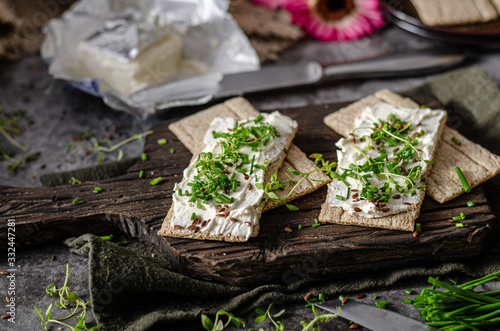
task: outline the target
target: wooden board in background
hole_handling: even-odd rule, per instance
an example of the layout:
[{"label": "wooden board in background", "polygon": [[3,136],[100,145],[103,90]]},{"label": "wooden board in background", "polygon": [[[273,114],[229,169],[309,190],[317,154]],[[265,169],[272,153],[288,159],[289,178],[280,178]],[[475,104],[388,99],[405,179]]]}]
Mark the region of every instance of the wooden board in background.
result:
[{"label": "wooden board in background", "polygon": [[[138,160],[123,176],[100,181],[54,187],[20,188],[0,187],[0,247],[7,244],[7,219],[14,219],[16,223],[16,245],[23,246],[40,244],[86,233],[108,234],[117,228],[129,235],[156,246],[169,258],[174,269],[188,275],[237,285],[251,285],[277,281],[287,283],[306,278],[338,277],[390,268],[469,258],[479,255],[495,219],[481,187],[442,205],[426,196],[418,221],[422,224],[422,232],[415,238],[411,233],[380,229],[330,224],[312,228],[326,195],[326,186],[293,202],[301,211],[291,212],[283,206],[262,215],[259,236],[244,243],[232,243],[160,237],[156,234],[171,204],[172,187],[181,179],[183,169],[188,165],[191,154],[168,129],[168,124],[178,118],[156,124],[153,134],[147,137],[144,152],[149,156],[147,161]],[[297,120],[300,126],[293,142],[306,153],[322,153],[327,160],[336,160],[334,143],[341,137],[322,123],[324,116],[348,104],[342,103],[280,110],[285,114]],[[467,216],[464,228],[457,228],[447,220],[461,212]],[[431,106],[437,106],[434,99],[420,96],[416,101]],[[150,185],[149,181],[161,175],[166,180],[155,186]],[[165,137],[169,143],[160,147],[156,141]],[[104,190],[98,194],[92,194],[96,185]],[[474,200],[476,207],[467,207],[468,200]],[[138,179],[139,170],[144,170],[144,179]],[[77,205],[71,202],[76,198],[85,202]],[[292,232],[285,231],[284,227],[291,227]],[[175,154],[170,153],[171,148],[175,148]],[[298,231],[299,223],[303,228]]]}]

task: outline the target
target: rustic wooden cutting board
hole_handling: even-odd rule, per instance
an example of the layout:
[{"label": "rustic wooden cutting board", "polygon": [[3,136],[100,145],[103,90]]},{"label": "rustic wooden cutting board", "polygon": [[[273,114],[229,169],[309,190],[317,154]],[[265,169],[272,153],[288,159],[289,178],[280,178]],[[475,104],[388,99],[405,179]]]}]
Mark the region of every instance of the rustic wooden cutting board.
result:
[{"label": "rustic wooden cutting board", "polygon": [[[418,222],[422,223],[422,231],[416,238],[410,233],[380,229],[330,224],[312,228],[326,194],[326,186],[294,202],[301,210],[294,213],[283,207],[267,212],[262,216],[259,236],[244,243],[232,243],[160,237],[156,234],[170,206],[172,190],[175,182],[180,181],[183,169],[188,165],[191,155],[166,127],[178,117],[155,125],[153,134],[147,137],[144,150],[148,157],[147,161],[140,160],[122,176],[97,182],[52,187],[22,188],[0,187],[0,246],[7,244],[7,219],[15,219],[16,244],[20,246],[35,245],[85,233],[106,234],[119,229],[129,235],[156,246],[170,259],[173,268],[185,274],[232,284],[247,285],[277,281],[287,283],[306,278],[320,278],[341,276],[397,267],[469,258],[479,254],[495,218],[480,187],[443,205],[426,196]],[[322,153],[327,160],[336,160],[334,143],[341,137],[323,124],[323,117],[348,103],[289,108],[281,111],[298,121],[300,127],[293,142],[307,154],[315,152]],[[464,228],[457,228],[448,220],[462,211],[467,217]],[[416,101],[431,106],[436,105],[435,99],[420,96]],[[166,180],[155,186],[149,185],[150,179],[161,176]],[[160,147],[156,141],[166,137],[168,144]],[[104,189],[98,194],[92,193],[95,185]],[[474,200],[476,207],[467,207],[468,200]],[[144,179],[138,179],[139,170],[144,170]],[[85,202],[77,205],[71,202],[76,198]],[[292,232],[284,231],[285,226],[291,228]],[[171,148],[175,148],[175,154],[170,153]]]}]

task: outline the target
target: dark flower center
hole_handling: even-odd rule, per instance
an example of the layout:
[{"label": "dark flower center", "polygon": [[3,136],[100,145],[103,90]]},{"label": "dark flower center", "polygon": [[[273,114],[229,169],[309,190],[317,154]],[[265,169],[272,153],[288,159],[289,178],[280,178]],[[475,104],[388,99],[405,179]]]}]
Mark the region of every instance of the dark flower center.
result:
[{"label": "dark flower center", "polygon": [[351,13],[355,6],[354,4],[354,0],[317,0],[316,3],[315,8],[318,14],[326,20],[337,20],[341,19]]}]

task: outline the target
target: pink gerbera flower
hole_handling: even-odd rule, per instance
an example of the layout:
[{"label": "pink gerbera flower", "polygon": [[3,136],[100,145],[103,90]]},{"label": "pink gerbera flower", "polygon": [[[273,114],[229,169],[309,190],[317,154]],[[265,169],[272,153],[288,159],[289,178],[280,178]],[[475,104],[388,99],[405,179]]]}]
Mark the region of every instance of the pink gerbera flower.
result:
[{"label": "pink gerbera flower", "polygon": [[282,0],[281,4],[285,9],[291,13],[293,23],[303,27],[307,34],[323,41],[338,41],[353,40],[372,33],[384,24],[384,18],[380,8],[378,0]]}]

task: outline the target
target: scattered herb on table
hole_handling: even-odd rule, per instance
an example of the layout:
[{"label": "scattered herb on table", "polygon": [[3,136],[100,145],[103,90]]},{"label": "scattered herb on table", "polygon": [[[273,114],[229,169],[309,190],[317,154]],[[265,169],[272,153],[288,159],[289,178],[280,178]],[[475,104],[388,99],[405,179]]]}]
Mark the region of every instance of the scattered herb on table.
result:
[{"label": "scattered herb on table", "polygon": [[102,192],[102,188],[100,187],[95,187],[93,191],[94,194],[98,194],[98,193]]},{"label": "scattered herb on table", "polygon": [[141,156],[141,158],[143,161],[147,161],[148,158],[146,153],[142,153]]},{"label": "scattered herb on table", "polygon": [[167,144],[167,140],[164,138],[159,139],[157,140],[157,144],[161,146]]},{"label": "scattered herb on table", "polygon": [[103,153],[108,153],[117,152],[117,162],[123,158],[123,150],[120,148],[133,141],[140,140],[154,132],[151,130],[138,134],[135,134],[113,145],[109,139],[99,139],[88,129],[87,129],[80,132],[80,140],[90,142],[90,144],[81,144],[73,148],[73,145],[67,145],[67,151],[71,153],[75,153],[82,149],[88,149],[94,152],[98,152],[98,159],[100,164],[103,159]]},{"label": "scattered herb on table", "polygon": [[150,181],[150,184],[153,185],[153,186],[158,184],[164,180],[162,177],[157,177]]},{"label": "scattered herb on table", "polygon": [[142,170],[140,170],[139,173],[138,177],[141,178],[143,178],[144,171]]},{"label": "scattered herb on table", "polygon": [[173,149],[170,149],[170,153],[173,154],[175,153],[175,149],[171,148]]},{"label": "scattered herb on table", "polygon": [[378,301],[374,303],[376,304],[375,305],[377,308],[386,309],[386,308],[388,304],[388,302],[386,301]]},{"label": "scattered herb on table", "polygon": [[73,200],[72,203],[75,204],[81,204],[85,202],[83,201],[82,201],[77,198]]},{"label": "scattered herb on table", "polygon": [[468,207],[474,207],[475,205],[476,204],[472,201],[468,201],[467,204]]},{"label": "scattered herb on table", "polygon": [[301,321],[300,324],[303,327],[302,331],[309,331],[320,330],[320,326],[319,323],[327,323],[329,319],[334,317],[338,317],[338,314],[326,313],[328,314],[318,315],[318,311],[315,303],[321,304],[325,302],[326,299],[324,295],[320,293],[318,298],[310,298],[309,294],[306,298],[308,298],[306,306],[306,308],[311,307],[314,317],[311,321],[307,322],[305,321]]},{"label": "scattered herb on table", "polygon": [[[66,275],[64,285],[60,288],[58,290],[54,284],[48,286],[45,291],[51,296],[59,296],[59,301],[55,302],[56,307],[66,310],[70,312],[68,316],[61,318],[52,317],[52,310],[53,304],[51,303],[47,309],[44,316],[38,308],[39,307],[33,306],[42,320],[41,324],[47,331],[49,323],[57,324],[61,326],[66,327],[71,331],[79,331],[84,330],[95,331],[100,329],[100,326],[88,327],[85,320],[87,311],[87,306],[91,301],[84,302],[79,296],[72,292],[68,286],[69,270],[69,263],[66,266]],[[74,327],[65,322],[71,318],[75,318],[79,320]],[[81,308],[80,314],[77,314],[79,308]]]},{"label": "scattered herb on table", "polygon": [[71,185],[81,184],[82,182],[74,177],[71,177],[68,183]]},{"label": "scattered herb on table", "polygon": [[[272,329],[278,331],[283,331],[285,326],[284,325],[279,319],[284,313],[285,311],[284,309],[275,314],[271,314],[270,310],[272,306],[272,302],[268,307],[266,311],[261,310],[263,309],[258,308],[254,311],[260,315],[254,319],[256,323],[262,323],[267,317],[272,324],[273,324],[276,329]],[[253,328],[248,330],[249,331],[264,331],[264,329],[260,328]]]},{"label": "scattered herb on table", "polygon": [[[237,317],[233,314],[219,309],[215,317],[215,321],[213,321],[206,315],[202,313],[201,318],[202,325],[205,330],[214,331],[221,331],[227,327],[232,323],[238,328],[241,326],[245,327],[245,323],[242,319]],[[227,323],[226,321],[225,325],[221,318],[223,315],[228,317]]]},{"label": "scattered herb on table", "polygon": [[[492,281],[496,281],[500,280],[500,271],[488,275],[462,284],[457,286],[440,281],[438,278],[429,277],[428,282],[432,284],[432,288],[424,288],[419,296],[416,297],[413,303],[414,307],[419,308],[419,314],[427,323],[427,325],[444,330],[480,330],[482,327],[498,329],[500,325],[500,300],[498,297],[500,291],[488,291],[482,292],[473,290],[478,286]],[[437,288],[443,289],[441,292]]]}]

